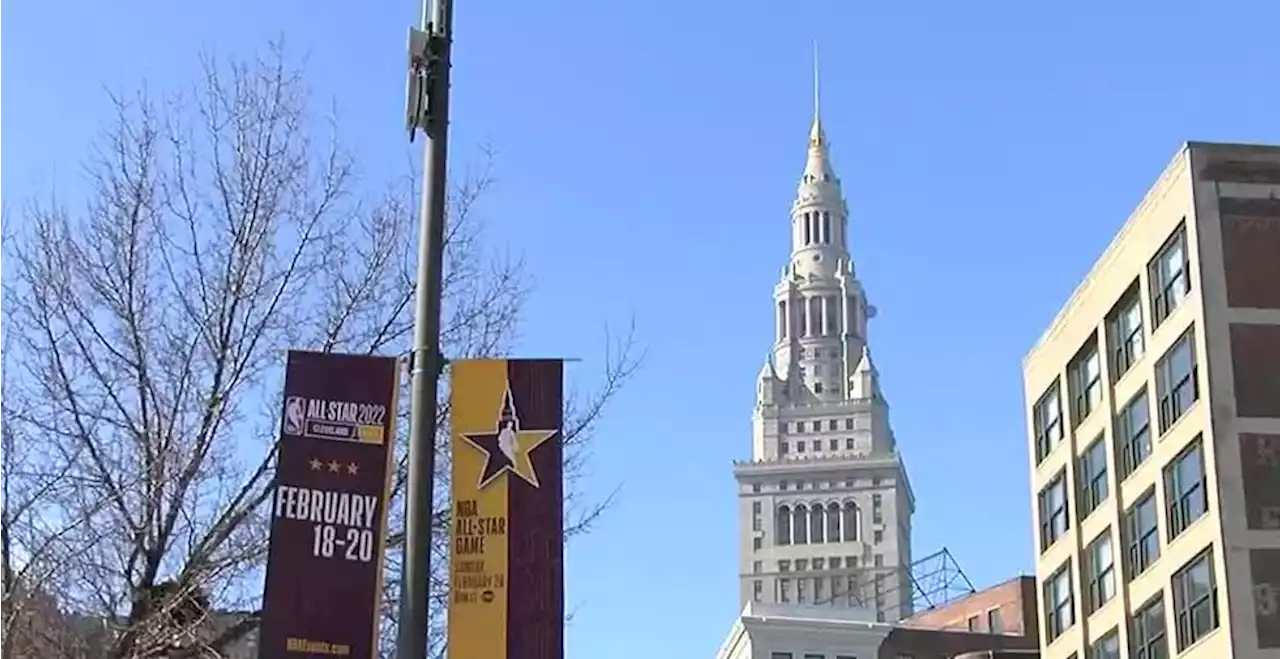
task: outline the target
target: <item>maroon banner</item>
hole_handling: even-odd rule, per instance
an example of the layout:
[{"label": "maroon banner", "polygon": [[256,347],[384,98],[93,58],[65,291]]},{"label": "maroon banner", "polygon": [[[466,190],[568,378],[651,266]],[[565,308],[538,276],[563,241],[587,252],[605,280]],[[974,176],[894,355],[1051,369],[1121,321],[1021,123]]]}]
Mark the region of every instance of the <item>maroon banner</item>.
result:
[{"label": "maroon banner", "polygon": [[282,421],[264,592],[263,616],[259,638],[259,659],[295,659],[326,656],[372,659],[377,653],[388,494],[398,390],[398,364],[396,358],[297,351],[289,351],[286,369]]}]

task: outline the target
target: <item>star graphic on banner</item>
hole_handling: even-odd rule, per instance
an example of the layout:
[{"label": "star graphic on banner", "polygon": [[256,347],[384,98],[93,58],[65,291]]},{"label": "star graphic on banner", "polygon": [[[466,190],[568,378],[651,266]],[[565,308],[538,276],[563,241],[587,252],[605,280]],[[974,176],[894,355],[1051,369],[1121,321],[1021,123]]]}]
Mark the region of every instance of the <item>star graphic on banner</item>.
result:
[{"label": "star graphic on banner", "polygon": [[558,434],[560,429],[526,430],[521,429],[510,388],[505,393],[496,424],[492,432],[461,433],[461,437],[472,446],[485,454],[485,462],[479,478],[478,487],[483,488],[505,471],[516,475],[534,487],[539,487],[538,477],[531,461],[531,452]]},{"label": "star graphic on banner", "polygon": [[331,473],[339,473],[342,465],[335,460],[328,462],[328,468]]},{"label": "star graphic on banner", "polygon": [[321,469],[323,463],[319,459],[313,458],[310,461],[310,470],[317,471]]},{"label": "star graphic on banner", "polygon": [[347,473],[350,475],[357,475],[359,472],[359,465],[353,462],[346,465]]}]

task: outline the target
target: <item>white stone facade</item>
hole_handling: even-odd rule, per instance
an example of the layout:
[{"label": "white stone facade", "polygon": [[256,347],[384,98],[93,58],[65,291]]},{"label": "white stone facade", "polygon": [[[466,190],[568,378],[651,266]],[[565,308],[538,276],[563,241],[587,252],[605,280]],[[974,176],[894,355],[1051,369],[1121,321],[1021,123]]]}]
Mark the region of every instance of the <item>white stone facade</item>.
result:
[{"label": "white stone facade", "polygon": [[878,649],[893,627],[889,623],[874,622],[874,613],[868,610],[845,609],[836,611],[824,607],[766,604],[748,602],[717,654],[717,659],[800,659],[821,657],[825,659],[864,659],[878,656]]}]

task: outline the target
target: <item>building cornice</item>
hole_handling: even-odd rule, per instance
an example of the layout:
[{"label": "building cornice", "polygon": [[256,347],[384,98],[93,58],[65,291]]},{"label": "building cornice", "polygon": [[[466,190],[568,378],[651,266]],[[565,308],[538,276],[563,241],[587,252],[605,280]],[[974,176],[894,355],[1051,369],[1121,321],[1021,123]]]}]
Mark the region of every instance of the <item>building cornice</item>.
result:
[{"label": "building cornice", "polygon": [[746,629],[743,623],[743,619],[740,616],[733,624],[727,637],[722,643],[716,655],[717,659],[727,659],[733,655],[733,651],[742,641],[746,636]]},{"label": "building cornice", "polygon": [[864,637],[877,647],[893,628],[892,624],[875,621],[873,612],[863,609],[851,609],[837,610],[793,604],[761,604],[749,603],[735,623],[735,630],[740,626],[749,639],[760,633],[773,635],[779,633],[812,636]]},{"label": "building cornice", "polygon": [[861,453],[855,455],[792,458],[734,461],[734,476],[766,476],[776,474],[786,474],[794,472],[798,466],[810,470],[816,466],[827,467],[834,470],[852,467],[862,468],[871,467],[901,467],[901,461],[896,453],[881,455]]},{"label": "building cornice", "polygon": [[740,620],[747,634],[758,631],[780,631],[839,634],[843,636],[852,633],[861,633],[877,637],[886,636],[893,628],[891,624],[868,621],[846,620],[838,620],[784,616],[743,616]]},{"label": "building cornice", "polygon": [[[828,401],[819,400],[805,401],[790,401],[784,405],[774,406],[779,414],[787,414],[799,420],[807,420],[812,416],[829,416],[834,413],[855,414],[870,412],[875,405],[880,405],[888,409],[888,403],[882,398],[863,397],[865,398],[845,398]],[[811,344],[820,346],[829,341]]]}]

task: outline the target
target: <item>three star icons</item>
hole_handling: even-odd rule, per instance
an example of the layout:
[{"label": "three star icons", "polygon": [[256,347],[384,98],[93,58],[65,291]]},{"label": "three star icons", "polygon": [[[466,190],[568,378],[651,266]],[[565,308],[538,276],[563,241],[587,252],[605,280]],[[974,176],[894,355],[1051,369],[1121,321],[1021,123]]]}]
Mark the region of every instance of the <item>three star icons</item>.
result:
[{"label": "three star icons", "polygon": [[521,429],[511,392],[508,387],[499,411],[496,425],[492,432],[469,432],[459,433],[462,439],[486,456],[477,487],[482,489],[504,472],[512,473],[534,487],[540,487],[536,471],[531,460],[532,451],[557,435],[560,429],[528,430]]},{"label": "three star icons", "polygon": [[316,458],[312,458],[309,463],[311,471],[320,471],[324,469],[331,473],[340,473],[345,469],[346,473],[350,475],[357,475],[359,472],[359,465],[353,462],[344,464],[335,460],[331,460],[327,462],[322,461]]}]

